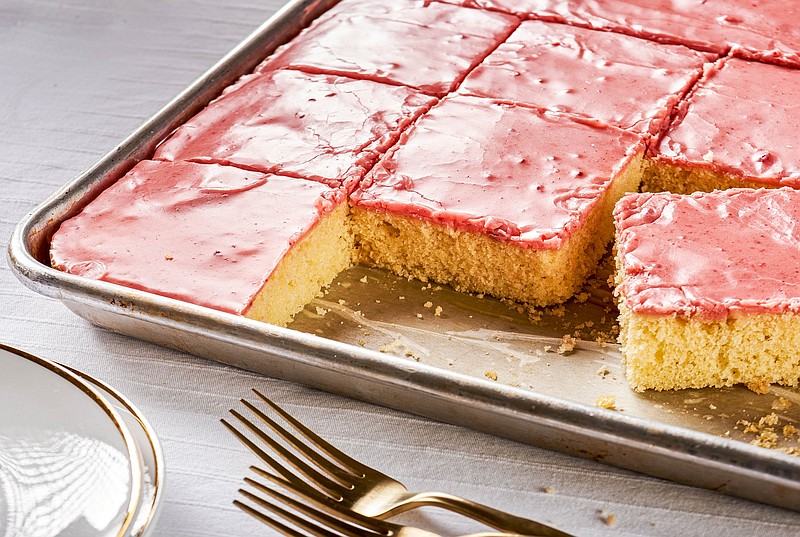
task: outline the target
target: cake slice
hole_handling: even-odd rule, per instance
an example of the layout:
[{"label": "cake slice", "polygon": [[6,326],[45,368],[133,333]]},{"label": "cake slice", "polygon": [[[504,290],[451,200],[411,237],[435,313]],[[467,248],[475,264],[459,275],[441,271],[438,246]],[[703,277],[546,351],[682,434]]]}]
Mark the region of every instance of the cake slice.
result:
[{"label": "cake slice", "polygon": [[206,108],[175,131],[156,151],[154,160],[190,161],[228,165],[319,181],[333,186],[352,185],[373,165],[379,154],[395,142],[403,128],[435,102],[434,98],[408,88],[334,76],[309,74],[293,70],[285,70],[246,77],[209,104]]},{"label": "cake slice", "polygon": [[449,96],[421,118],[373,169],[351,197],[353,226],[360,260],[383,267],[401,275],[450,284],[459,289],[490,294],[539,305],[554,304],[570,298],[593,270],[613,234],[611,210],[623,192],[637,189],[641,174],[642,137],[610,126],[576,122],[545,110],[500,103],[475,97]]},{"label": "cake slice", "polygon": [[658,133],[665,119],[702,73],[702,66],[709,56],[680,46],[669,46],[624,35],[572,27],[561,24],[533,21],[526,21],[464,80],[459,89],[460,93],[537,106],[608,123],[615,126],[645,133]]},{"label": "cake slice", "polygon": [[511,33],[519,22],[518,18],[502,14],[462,8],[445,4],[415,0],[344,0],[318,19],[297,37],[279,49],[258,68],[259,72],[285,68],[369,79],[385,83],[407,85],[435,95],[442,95],[453,89],[473,67]]},{"label": "cake slice", "polygon": [[800,66],[800,29],[796,23],[800,15],[800,4],[793,2],[738,0],[553,0],[543,2],[539,10],[557,10],[568,22],[593,28],[629,34],[664,43],[679,44],[699,50],[720,54],[730,53],[743,58],[788,65]]},{"label": "cake slice", "polygon": [[800,187],[800,147],[795,126],[800,119],[800,70],[735,59],[722,60],[711,66],[688,100],[681,105],[680,113],[664,136],[654,154],[642,188],[647,190],[686,193],[736,187],[774,187],[785,186]]},{"label": "cake slice", "polygon": [[217,165],[177,162],[143,161],[89,204],[76,216],[63,222],[51,241],[51,262],[54,267],[73,274],[114,283],[278,325],[284,325],[352,262],[352,238],[347,223],[346,193],[323,184]]},{"label": "cake slice", "polygon": [[634,390],[654,389],[658,390],[730,386],[741,382],[761,392],[770,382],[796,386],[800,377],[800,225],[800,192],[787,188],[772,190],[737,189],[687,195],[650,193],[625,196],[615,208],[617,239],[617,294],[620,310],[621,341],[628,379]]}]

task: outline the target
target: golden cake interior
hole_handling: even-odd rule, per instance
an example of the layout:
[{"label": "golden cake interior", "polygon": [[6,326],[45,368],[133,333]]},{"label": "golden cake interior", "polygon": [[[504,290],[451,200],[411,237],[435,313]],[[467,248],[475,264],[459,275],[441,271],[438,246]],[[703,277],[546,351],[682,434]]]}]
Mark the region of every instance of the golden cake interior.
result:
[{"label": "golden cake interior", "polygon": [[448,284],[459,290],[483,293],[540,306],[560,303],[572,296],[595,270],[613,235],[612,211],[615,203],[627,192],[637,190],[642,176],[643,157],[635,156],[612,180],[611,185],[599,199],[579,230],[557,250],[540,250],[522,247],[497,240],[481,234],[432,223],[413,216],[403,216],[384,211],[353,207],[352,218],[356,248],[356,258],[359,262],[384,268],[402,276]]},{"label": "golden cake interior", "polygon": [[287,325],[297,313],[316,297],[321,296],[323,288],[329,285],[339,273],[352,265],[353,239],[349,224],[349,210],[347,202],[343,202],[329,214],[321,217],[319,221],[282,259],[258,293],[245,315],[249,318],[281,326]]}]

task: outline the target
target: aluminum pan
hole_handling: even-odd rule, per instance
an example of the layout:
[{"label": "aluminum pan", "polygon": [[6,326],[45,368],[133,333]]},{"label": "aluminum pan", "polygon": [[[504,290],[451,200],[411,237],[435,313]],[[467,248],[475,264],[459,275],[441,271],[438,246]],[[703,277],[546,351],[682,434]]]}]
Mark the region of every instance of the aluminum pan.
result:
[{"label": "aluminum pan", "polygon": [[[524,314],[498,302],[404,280],[374,269],[356,267],[341,275],[324,298],[314,302],[286,329],[154,295],[56,271],[47,265],[47,246],[54,229],[153,150],[156,144],[195,112],[336,1],[300,0],[289,4],[124,141],[27,216],[15,229],[8,250],[10,265],[17,276],[34,291],[62,300],[70,309],[98,326],[254,371],[428,417],[665,478],[800,511],[800,459],[747,444],[750,438],[736,426],[740,419],[754,421],[773,412],[775,401],[787,403],[777,411],[782,424],[800,422],[800,393],[775,387],[770,396],[758,396],[741,388],[638,394],[629,391],[622,374],[618,347],[581,341],[567,357],[549,351],[578,321],[598,323],[610,314],[591,302],[573,303],[533,325]],[[619,412],[597,408],[593,403],[598,395],[615,395]],[[497,382],[485,377],[488,370],[497,375]],[[434,304],[443,307],[440,317],[434,314]]]}]

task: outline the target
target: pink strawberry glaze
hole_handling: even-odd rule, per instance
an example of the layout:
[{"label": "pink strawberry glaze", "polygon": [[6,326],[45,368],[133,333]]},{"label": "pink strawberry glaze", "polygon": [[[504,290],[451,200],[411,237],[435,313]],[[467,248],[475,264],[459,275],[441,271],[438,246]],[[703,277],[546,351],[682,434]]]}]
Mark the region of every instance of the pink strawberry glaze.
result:
[{"label": "pink strawberry glaze", "polygon": [[617,250],[622,260],[622,283],[618,289],[626,304],[635,314],[675,315],[705,319],[723,319],[730,315],[746,313],[800,313],[800,220],[800,192],[787,188],[772,190],[735,189],[687,196],[664,193],[635,194],[624,197],[616,206]]},{"label": "pink strawberry glaze", "polygon": [[345,200],[344,192],[319,183],[212,164],[178,163],[143,161],[89,204],[80,214],[64,222],[53,237],[51,251],[52,266],[70,273],[138,289],[236,314],[244,314],[257,293],[286,253],[324,216]]}]

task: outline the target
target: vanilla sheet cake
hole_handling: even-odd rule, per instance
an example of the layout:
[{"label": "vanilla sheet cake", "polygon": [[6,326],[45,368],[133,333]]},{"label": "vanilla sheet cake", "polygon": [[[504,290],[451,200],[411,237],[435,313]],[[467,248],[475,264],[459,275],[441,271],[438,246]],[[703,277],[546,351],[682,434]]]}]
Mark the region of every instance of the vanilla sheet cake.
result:
[{"label": "vanilla sheet cake", "polygon": [[680,46],[667,46],[625,35],[581,29],[559,24],[536,21],[524,21],[513,34],[467,76],[459,89],[459,93],[536,106],[646,134],[657,134],[675,107],[703,72],[704,63],[717,57]]},{"label": "vanilla sheet cake", "polygon": [[680,111],[651,157],[651,164],[643,185],[644,190],[686,193],[736,187],[759,187],[800,186],[800,143],[797,136],[796,122],[800,117],[800,70],[731,58],[726,58],[708,66],[707,73],[681,107]]},{"label": "vanilla sheet cake", "polygon": [[432,109],[402,137],[398,145],[379,162],[351,196],[353,225],[359,260],[388,269],[401,275],[450,284],[457,288],[540,305],[559,303],[573,295],[595,267],[612,236],[611,209],[623,193],[638,188],[644,145],[639,135],[602,124],[589,125],[543,110],[472,97],[449,96]]},{"label": "vanilla sheet cake", "polygon": [[660,43],[684,45],[693,49],[722,55],[729,54],[739,57],[771,63],[800,66],[800,27],[796,23],[800,15],[800,5],[796,2],[737,0],[473,0],[436,0],[453,4],[516,14],[522,17],[567,23],[576,26],[636,36]]},{"label": "vanilla sheet cake", "polygon": [[154,159],[158,160],[214,163],[320,181],[332,186],[351,185],[357,182],[381,154],[396,141],[405,126],[435,103],[435,99],[410,88],[330,75],[310,74],[294,70],[281,70],[245,77],[177,130],[157,148]]},{"label": "vanilla sheet cake", "polygon": [[52,239],[50,254],[53,266],[69,273],[118,284],[283,326],[343,270],[351,264],[352,239],[347,222],[348,210],[345,191],[319,183],[212,164],[143,161],[89,204],[80,214],[62,224]]},{"label": "vanilla sheet cake", "polygon": [[280,48],[257,68],[257,72],[267,72],[287,68],[313,73],[325,73],[412,87],[433,95],[443,95],[454,89],[473,68],[514,30],[520,22],[518,18],[503,14],[457,7],[445,4],[420,0],[343,0],[290,42]]},{"label": "vanilla sheet cake", "polygon": [[[646,169],[648,188],[685,192],[733,186],[797,186],[798,161],[791,118],[797,117],[798,71],[759,63],[799,66],[800,35],[794,22],[799,8],[785,3],[694,1],[485,0],[343,0],[160,144],[152,162],[144,162],[59,230],[53,241],[53,264],[64,269],[282,325],[353,257],[404,274],[536,304],[552,304],[568,298],[593,269],[613,230],[610,207],[624,192],[635,189]],[[794,294],[770,310],[782,291],[727,300],[705,312],[714,291],[699,287],[687,305],[682,271],[672,295],[656,281],[624,270],[638,265],[628,252],[658,254],[658,241],[703,234],[716,218],[733,233],[738,221],[752,233],[778,221],[776,239],[786,232],[793,194],[781,188],[776,194],[739,192],[682,198],[672,194],[633,196],[620,204],[620,277],[625,349],[634,387],[663,389],[697,385],[797,383],[797,367],[778,333],[794,342]],[[643,311],[635,300],[649,294],[674,302],[675,311]],[[244,284],[219,285],[220,255],[229,261],[226,270],[242,270]],[[709,363],[674,342],[693,337],[712,350]],[[105,220],[125,229],[125,240],[115,245],[110,228],[91,236]],[[711,261],[688,267],[702,276],[721,270]],[[696,211],[695,218],[674,225],[674,211]],[[755,282],[764,277],[752,259],[744,265]],[[761,358],[746,354],[744,340],[765,351]],[[160,199],[150,216],[139,199]],[[185,203],[192,210],[165,212],[162,207]],[[125,207],[126,221],[114,215],[110,203]],[[274,238],[265,243],[258,237],[272,225]],[[222,242],[209,251],[212,233],[220,233]],[[700,63],[724,56],[716,65],[706,63],[699,83]],[[709,335],[715,331],[728,340],[724,346]],[[344,199],[353,189],[350,216]],[[153,235],[155,249],[141,246]],[[203,245],[202,252],[191,253],[193,243]],[[790,287],[793,275],[780,273]],[[235,252],[253,252],[240,260]]]},{"label": "vanilla sheet cake", "polygon": [[783,188],[774,190],[735,189],[687,195],[660,193],[631,194],[621,200],[615,210],[617,239],[617,294],[619,299],[621,336],[628,380],[636,390],[719,387],[742,383],[762,392],[771,382],[796,386],[800,377],[800,225],[800,191]]}]

